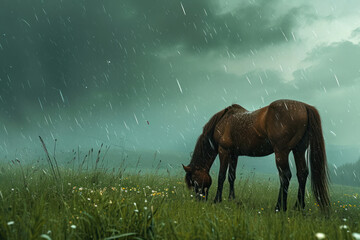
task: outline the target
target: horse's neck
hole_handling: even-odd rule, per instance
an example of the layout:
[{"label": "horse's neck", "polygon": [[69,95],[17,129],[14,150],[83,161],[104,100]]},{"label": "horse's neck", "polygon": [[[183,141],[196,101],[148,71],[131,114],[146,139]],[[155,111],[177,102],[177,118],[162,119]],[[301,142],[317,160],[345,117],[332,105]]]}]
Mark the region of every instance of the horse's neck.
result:
[{"label": "horse's neck", "polygon": [[198,139],[193,153],[192,159],[190,164],[192,167],[205,169],[209,171],[216,157],[217,153],[217,146],[214,146],[214,143],[206,136],[202,134]]},{"label": "horse's neck", "polygon": [[205,157],[199,158],[193,158],[190,164],[193,168],[199,169],[203,169],[208,172],[209,172],[214,162],[217,155],[217,153],[216,153],[209,155]]},{"label": "horse's neck", "polygon": [[209,160],[207,162],[206,171],[209,172],[214,162],[217,155],[217,153],[216,153],[210,157],[209,156]]},{"label": "horse's neck", "polygon": [[[191,162],[194,167],[200,169],[205,169],[208,173],[210,170],[210,169],[212,166],[217,155],[217,150],[213,149],[210,150],[205,152],[205,151],[198,153],[200,152],[195,153],[194,151],[194,155],[193,158]],[[213,147],[217,148],[216,146]]]}]

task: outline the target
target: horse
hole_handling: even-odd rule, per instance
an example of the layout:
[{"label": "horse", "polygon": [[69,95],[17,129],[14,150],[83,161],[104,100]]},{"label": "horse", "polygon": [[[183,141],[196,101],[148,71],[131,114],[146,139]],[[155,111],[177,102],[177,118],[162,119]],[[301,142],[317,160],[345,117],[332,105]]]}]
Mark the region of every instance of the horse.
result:
[{"label": "horse", "polygon": [[[328,186],[329,179],[325,148],[320,116],[316,108],[303,102],[282,99],[275,101],[259,110],[249,111],[236,103],[215,114],[205,125],[202,133],[198,138],[189,165],[183,167],[186,173],[185,181],[189,189],[194,189],[197,196],[207,200],[209,191],[212,181],[209,171],[217,155],[219,154],[220,164],[217,192],[214,200],[215,204],[222,201],[222,192],[227,170],[228,170],[228,179],[230,186],[229,199],[235,199],[234,185],[238,156],[251,156],[255,157],[269,155],[275,152],[275,160],[280,180],[280,187],[275,211],[286,211],[288,190],[289,185],[292,174],[290,170],[288,158],[290,152],[292,151],[295,161],[299,186],[297,199],[294,209],[305,209],[305,188],[310,166],[311,172],[311,187],[316,200],[322,210],[327,209],[330,205]],[[307,161],[305,154],[308,149]]]}]

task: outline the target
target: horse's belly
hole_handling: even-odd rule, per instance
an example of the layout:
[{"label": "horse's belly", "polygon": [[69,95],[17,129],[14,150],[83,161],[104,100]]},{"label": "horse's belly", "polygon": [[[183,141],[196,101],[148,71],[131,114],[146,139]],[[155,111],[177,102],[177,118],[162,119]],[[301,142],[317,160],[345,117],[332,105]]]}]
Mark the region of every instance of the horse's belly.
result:
[{"label": "horse's belly", "polygon": [[257,140],[249,142],[248,144],[242,144],[244,145],[238,147],[238,155],[254,156],[255,157],[266,156],[273,153],[274,151],[272,146],[269,140],[267,139],[257,139]]}]

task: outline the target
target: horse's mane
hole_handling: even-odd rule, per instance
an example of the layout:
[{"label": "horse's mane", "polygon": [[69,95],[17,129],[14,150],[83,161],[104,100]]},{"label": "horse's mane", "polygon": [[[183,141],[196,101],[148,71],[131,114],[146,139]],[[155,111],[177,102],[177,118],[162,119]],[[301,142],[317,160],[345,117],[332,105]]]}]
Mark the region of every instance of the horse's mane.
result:
[{"label": "horse's mane", "polygon": [[213,140],[213,136],[215,128],[216,125],[219,121],[226,113],[232,106],[230,106],[217,113],[207,122],[203,128],[203,130],[202,134],[198,137],[192,157],[190,164],[191,169],[192,168],[197,167],[206,167],[210,158],[215,157],[218,151],[217,149],[217,145]]}]

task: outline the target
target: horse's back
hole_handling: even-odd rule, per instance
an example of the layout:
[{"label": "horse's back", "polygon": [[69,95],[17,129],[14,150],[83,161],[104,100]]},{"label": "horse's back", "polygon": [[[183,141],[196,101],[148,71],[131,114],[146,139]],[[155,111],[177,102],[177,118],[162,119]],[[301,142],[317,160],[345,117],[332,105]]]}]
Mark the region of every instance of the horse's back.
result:
[{"label": "horse's back", "polygon": [[232,105],[224,117],[216,127],[216,131],[214,133],[214,138],[222,148],[231,149],[237,155],[260,156],[264,156],[272,153],[273,151],[267,137],[265,132],[262,131],[260,126],[263,121],[265,110],[265,108],[260,109],[251,112],[238,105]]},{"label": "horse's back", "polygon": [[233,105],[229,107],[227,112],[221,120],[217,123],[214,133],[214,138],[218,145],[227,149],[234,149],[238,155],[261,156],[269,154],[278,149],[280,150],[284,149],[291,150],[298,144],[305,134],[307,128],[308,120],[306,104],[297,101],[289,100],[277,100],[269,105],[255,111],[250,112],[238,105]]},{"label": "horse's back", "polygon": [[306,132],[308,121],[307,111],[305,103],[300,102],[292,100],[278,100],[273,102],[269,105],[266,113],[265,122],[265,127],[268,137],[274,146],[274,148],[280,149],[284,148],[289,150],[293,149],[302,138]]}]

